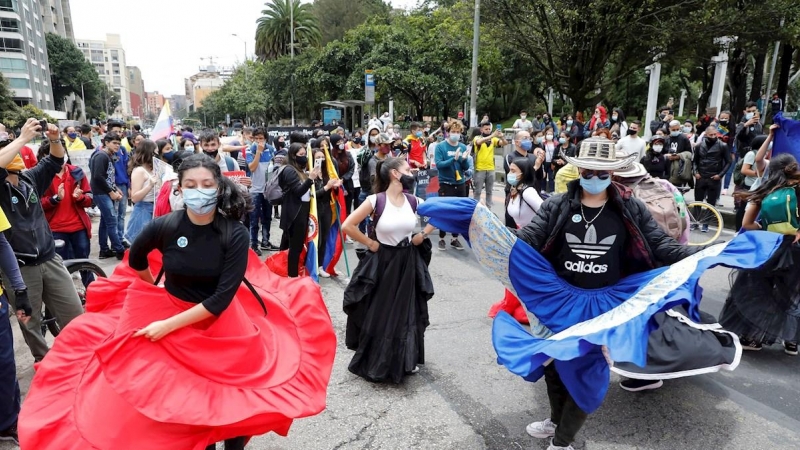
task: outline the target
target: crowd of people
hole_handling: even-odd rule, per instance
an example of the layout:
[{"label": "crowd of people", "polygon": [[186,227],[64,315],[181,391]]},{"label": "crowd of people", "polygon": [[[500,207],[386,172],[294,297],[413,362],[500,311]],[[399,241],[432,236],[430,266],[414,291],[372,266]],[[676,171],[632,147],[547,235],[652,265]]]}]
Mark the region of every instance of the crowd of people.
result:
[{"label": "crowd of people", "polygon": [[[436,219],[438,209],[464,209],[488,239],[525,243],[558,279],[577,291],[612,289],[635,274],[654,274],[640,286],[687,258],[704,258],[703,247],[686,246],[691,228],[679,188],[694,187],[695,198],[713,204],[732,187],[737,213],[737,229],[771,231],[785,235],[778,248],[753,267],[740,267],[720,321],[687,307],[664,310],[650,318],[660,324],[646,345],[646,364],[611,363],[611,370],[625,376],[621,388],[632,392],[660,388],[666,379],[735,368],[742,351],[780,342],[788,355],[797,355],[799,286],[784,256],[794,254],[800,234],[798,163],[786,150],[772,158],[774,136],[782,127],[773,124],[765,135],[755,104],[748,103],[738,124],[731,124],[731,112],[681,123],[667,106],[650,125],[651,140],[642,139],[643,123],[627,120],[622,109],[597,106],[588,121],[580,111],[557,120],[545,112],[530,119],[524,110],[513,126],[513,140],[486,116],[469,135],[462,113],[438,125],[412,121],[405,137],[387,114],[370,120],[366,130],[332,129],[270,137],[267,127],[245,127],[228,136],[185,128],[167,139],[150,140],[136,128],[126,131],[120,122],[60,129],[30,119],[16,136],[0,140],[0,177],[7,187],[0,195],[0,270],[9,289],[2,291],[0,313],[15,314],[35,361],[44,363],[32,391],[31,423],[43,425],[44,393],[54,368],[64,364],[69,351],[56,347],[56,356],[44,360],[50,350],[41,333],[41,307],[45,303],[63,328],[78,318],[72,334],[89,333],[81,304],[61,260],[90,257],[91,215],[99,213],[99,258],[126,260],[128,286],[158,284],[151,252],[160,254],[156,265],[165,275],[165,291],[183,304],[169,315],[138,327],[133,336],[156,342],[185,328],[195,330],[224,321],[217,333],[239,335],[224,318],[237,302],[266,308],[258,284],[254,289],[244,276],[253,270],[248,254],[285,252],[288,282],[302,282],[310,231],[327,236],[339,210],[343,242],[357,245],[358,263],[344,293],[343,308],[347,315],[346,344],[354,353],[348,370],[369,381],[398,383],[425,364],[424,335],[430,320],[426,303],[435,293],[429,270],[434,246],[429,237],[438,227],[438,250],[464,250],[465,226],[439,218],[418,230],[423,209]],[[569,449],[586,418],[600,404],[578,396],[571,368],[546,363],[537,375],[545,377],[552,409],[550,418],[527,426],[530,436],[552,439],[550,450]],[[557,328],[532,305],[534,296],[505,275],[506,295],[489,313],[501,325],[507,312],[517,322],[528,323],[535,338],[547,339]],[[0,436],[16,440],[20,402],[12,352],[2,351],[0,390],[8,400],[0,403]],[[510,143],[512,150],[503,156],[505,211],[502,221],[473,208],[482,202],[492,210],[496,152]],[[234,428],[199,438],[210,445],[224,439],[226,449],[243,449],[248,437],[263,429]],[[426,199],[419,185],[429,168],[437,171],[439,200]],[[340,275],[323,263],[329,243],[320,239],[315,265],[321,278]],[[767,306],[743,294],[752,289],[772,291],[776,297]],[[89,152],[87,172],[70,162],[70,153]],[[237,290],[245,282],[259,303],[242,300]],[[92,310],[118,325],[120,310]],[[42,132],[46,137],[34,156],[27,144]],[[13,345],[10,328],[0,326],[3,341]],[[272,234],[273,217],[281,229],[280,245]],[[31,441],[35,427],[19,423]],[[318,207],[312,219],[312,201],[337,208]],[[676,344],[669,329],[686,338]],[[324,380],[326,368],[318,369],[316,381]],[[502,360],[503,346],[495,343]]]}]

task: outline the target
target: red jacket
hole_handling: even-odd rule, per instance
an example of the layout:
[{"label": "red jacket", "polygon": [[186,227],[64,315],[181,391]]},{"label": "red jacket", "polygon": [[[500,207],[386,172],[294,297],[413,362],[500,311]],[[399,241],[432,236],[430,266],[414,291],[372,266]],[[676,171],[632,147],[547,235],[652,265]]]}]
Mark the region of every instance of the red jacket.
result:
[{"label": "red jacket", "polygon": [[27,146],[22,146],[24,147],[20,150],[20,154],[23,160],[26,169],[30,169],[37,165],[37,159],[36,155],[31,148]]},{"label": "red jacket", "polygon": [[[80,221],[91,240],[91,221],[84,209],[92,205],[92,195],[89,181],[80,167],[67,164],[63,179],[56,176],[50,186],[42,197],[41,202],[46,217],[53,231],[60,232],[58,224],[68,224]],[[52,198],[56,195],[62,182],[65,184],[64,191],[64,198],[58,202],[54,202]],[[77,199],[72,197],[77,185],[83,192]]]}]

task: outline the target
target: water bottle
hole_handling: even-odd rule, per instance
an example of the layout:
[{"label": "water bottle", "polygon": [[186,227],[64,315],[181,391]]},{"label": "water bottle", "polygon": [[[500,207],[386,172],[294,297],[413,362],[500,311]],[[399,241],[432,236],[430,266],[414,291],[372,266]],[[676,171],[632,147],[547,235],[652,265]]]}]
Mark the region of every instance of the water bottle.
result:
[{"label": "water bottle", "polygon": [[684,197],[680,192],[676,191],[675,193],[674,191],[674,198],[676,202],[677,203],[681,218],[685,218],[686,216],[686,204],[684,198]]}]

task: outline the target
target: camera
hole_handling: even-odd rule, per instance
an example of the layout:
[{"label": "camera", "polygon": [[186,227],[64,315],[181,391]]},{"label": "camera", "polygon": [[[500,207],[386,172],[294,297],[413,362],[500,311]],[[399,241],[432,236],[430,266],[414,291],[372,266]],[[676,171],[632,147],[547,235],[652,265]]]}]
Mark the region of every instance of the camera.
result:
[{"label": "camera", "polygon": [[48,124],[46,120],[44,119],[39,120],[39,122],[41,129],[42,130],[40,130],[43,135],[46,134],[46,133],[48,129]]}]

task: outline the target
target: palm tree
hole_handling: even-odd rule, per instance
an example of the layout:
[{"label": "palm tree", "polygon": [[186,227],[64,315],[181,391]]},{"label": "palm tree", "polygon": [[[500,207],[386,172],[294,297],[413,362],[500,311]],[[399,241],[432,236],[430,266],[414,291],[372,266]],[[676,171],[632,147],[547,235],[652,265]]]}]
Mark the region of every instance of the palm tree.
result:
[{"label": "palm tree", "polygon": [[261,60],[274,59],[291,53],[291,19],[293,11],[295,45],[295,53],[308,46],[319,47],[322,37],[316,18],[311,11],[311,4],[301,4],[299,0],[271,0],[265,4],[266,9],[262,11],[262,16],[257,20],[256,43],[256,54]]}]

